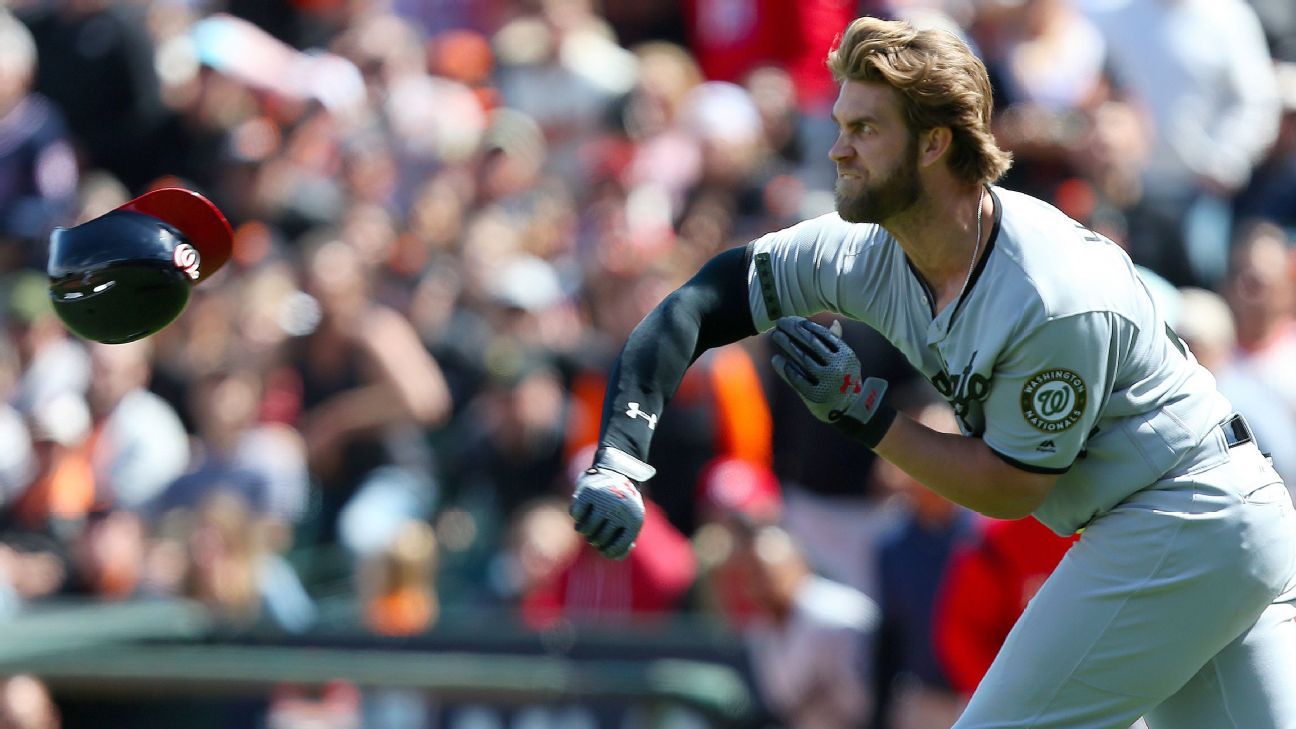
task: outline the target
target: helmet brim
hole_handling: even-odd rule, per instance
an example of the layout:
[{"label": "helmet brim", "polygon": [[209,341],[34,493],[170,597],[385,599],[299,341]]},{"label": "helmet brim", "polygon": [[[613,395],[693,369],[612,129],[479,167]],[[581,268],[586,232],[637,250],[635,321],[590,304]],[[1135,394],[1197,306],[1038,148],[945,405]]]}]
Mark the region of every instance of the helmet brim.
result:
[{"label": "helmet brim", "polygon": [[231,256],[233,235],[231,226],[219,209],[202,195],[187,189],[170,187],[150,191],[116,208],[153,216],[178,230],[199,253],[200,259],[197,278],[194,283],[201,282],[222,267]]}]

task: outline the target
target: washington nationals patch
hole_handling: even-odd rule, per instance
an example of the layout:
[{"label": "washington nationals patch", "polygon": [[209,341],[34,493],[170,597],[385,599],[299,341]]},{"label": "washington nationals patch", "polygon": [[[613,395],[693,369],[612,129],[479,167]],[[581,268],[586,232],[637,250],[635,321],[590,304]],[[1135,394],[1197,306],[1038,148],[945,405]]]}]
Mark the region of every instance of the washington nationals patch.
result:
[{"label": "washington nationals patch", "polygon": [[1087,386],[1078,374],[1070,370],[1058,368],[1041,371],[1029,378],[1023,386],[1020,401],[1023,417],[1032,426],[1038,430],[1049,433],[1065,431],[1075,425],[1083,414],[1087,401]]}]

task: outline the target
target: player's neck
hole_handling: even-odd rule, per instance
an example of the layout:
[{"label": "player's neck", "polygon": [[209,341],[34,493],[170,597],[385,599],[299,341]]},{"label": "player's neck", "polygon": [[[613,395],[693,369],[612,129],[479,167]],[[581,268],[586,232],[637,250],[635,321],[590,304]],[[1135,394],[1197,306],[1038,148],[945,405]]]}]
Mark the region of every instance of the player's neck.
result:
[{"label": "player's neck", "polygon": [[[962,186],[945,190],[929,188],[916,204],[893,220],[885,221],[884,226],[896,239],[919,274],[936,295],[938,312],[947,303],[959,296],[974,264],[972,258],[975,248],[978,260],[984,253],[993,221],[993,203],[988,194],[982,198],[980,186]],[[977,235],[977,201],[981,200],[982,210],[979,239]]]}]

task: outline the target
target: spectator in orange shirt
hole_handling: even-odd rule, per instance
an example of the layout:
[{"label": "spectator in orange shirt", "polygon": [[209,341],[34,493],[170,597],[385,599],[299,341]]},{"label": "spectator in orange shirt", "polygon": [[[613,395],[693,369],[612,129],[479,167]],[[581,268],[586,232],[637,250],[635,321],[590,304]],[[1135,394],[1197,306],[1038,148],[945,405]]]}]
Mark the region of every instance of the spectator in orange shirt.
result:
[{"label": "spectator in orange shirt", "polygon": [[366,626],[376,634],[388,636],[412,636],[423,632],[434,626],[439,616],[440,601],[435,586],[438,544],[432,527],[422,520],[409,519],[401,526],[389,545],[379,553],[367,559],[361,573],[361,589],[365,599],[364,613]]}]

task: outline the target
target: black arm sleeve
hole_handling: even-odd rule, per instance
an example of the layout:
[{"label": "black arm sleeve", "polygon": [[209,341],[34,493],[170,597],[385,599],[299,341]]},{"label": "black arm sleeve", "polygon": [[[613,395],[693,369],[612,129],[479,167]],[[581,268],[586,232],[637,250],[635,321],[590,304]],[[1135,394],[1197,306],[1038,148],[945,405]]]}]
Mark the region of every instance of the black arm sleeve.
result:
[{"label": "black arm sleeve", "polygon": [[750,260],[749,245],[724,251],[707,262],[694,277],[667,297],[635,327],[622,350],[609,376],[603,411],[599,447],[614,447],[647,463],[650,442],[659,416],[681,381],[687,368],[707,349],[734,342],[757,333],[751,315],[747,289],[747,272]]}]

